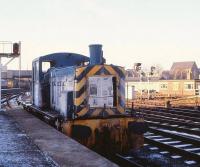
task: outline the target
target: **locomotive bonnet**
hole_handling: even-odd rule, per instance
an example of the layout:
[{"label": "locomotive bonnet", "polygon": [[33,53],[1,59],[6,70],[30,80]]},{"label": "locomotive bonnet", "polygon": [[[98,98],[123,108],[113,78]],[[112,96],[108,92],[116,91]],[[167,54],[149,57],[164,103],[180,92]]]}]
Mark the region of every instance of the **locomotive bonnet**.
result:
[{"label": "locomotive bonnet", "polygon": [[[40,57],[33,61],[33,83],[32,88],[33,106],[42,109],[46,112],[56,113],[58,116],[55,123],[64,133],[89,147],[99,149],[103,146],[111,147],[119,151],[125,150],[128,148],[138,148],[142,146],[143,142],[143,134],[145,127],[144,122],[142,118],[135,118],[125,112],[125,71],[123,67],[105,64],[105,59],[103,56],[102,45],[98,44],[93,45],[89,45],[90,57],[73,53],[55,53]],[[46,64],[48,64],[49,69],[45,69]]]}]

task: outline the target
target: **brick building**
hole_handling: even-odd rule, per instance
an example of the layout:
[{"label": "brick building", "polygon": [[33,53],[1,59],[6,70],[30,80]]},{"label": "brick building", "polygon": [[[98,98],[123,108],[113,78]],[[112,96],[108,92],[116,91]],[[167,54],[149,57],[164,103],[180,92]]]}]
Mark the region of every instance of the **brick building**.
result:
[{"label": "brick building", "polygon": [[175,80],[181,79],[185,79],[190,80],[199,79],[199,70],[195,62],[191,61],[187,61],[189,62],[177,62],[173,63],[172,68],[171,66],[170,72],[171,78],[169,79],[177,79]]},{"label": "brick building", "polygon": [[167,96],[176,96],[180,97],[185,96],[192,96],[196,94],[200,89],[199,70],[195,62],[190,61],[188,62],[176,62],[174,63],[169,71],[163,71],[160,77],[161,78],[154,79],[154,80],[150,78],[149,81],[142,80],[138,81],[138,76],[136,81],[133,77],[131,78],[127,76],[126,79],[126,98],[132,99],[133,98],[137,95],[141,95],[149,92],[152,93],[152,91],[155,95],[155,92],[160,95]]}]

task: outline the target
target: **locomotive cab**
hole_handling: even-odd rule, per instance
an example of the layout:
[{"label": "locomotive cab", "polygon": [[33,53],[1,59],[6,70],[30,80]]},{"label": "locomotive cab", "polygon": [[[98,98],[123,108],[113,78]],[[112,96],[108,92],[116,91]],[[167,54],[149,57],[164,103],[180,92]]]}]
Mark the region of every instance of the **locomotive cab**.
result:
[{"label": "locomotive cab", "polygon": [[[89,58],[85,56],[79,54],[71,53],[53,53],[55,54],[51,54],[37,58],[38,59],[33,60],[32,67],[32,98],[33,96],[32,102],[35,106],[46,109],[50,108],[50,86],[49,81],[50,73],[51,69],[56,68],[72,66],[78,66],[83,64],[87,62],[89,62]],[[46,68],[45,64],[49,64],[48,70],[47,68]]]}]

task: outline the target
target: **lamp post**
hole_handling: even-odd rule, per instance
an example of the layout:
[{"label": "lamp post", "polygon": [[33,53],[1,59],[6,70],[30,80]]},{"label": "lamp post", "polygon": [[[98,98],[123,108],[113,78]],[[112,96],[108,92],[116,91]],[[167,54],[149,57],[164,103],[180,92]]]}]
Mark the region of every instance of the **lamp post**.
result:
[{"label": "lamp post", "polygon": [[151,66],[150,70],[151,71],[147,73],[148,75],[147,74],[148,84],[148,91],[147,89],[148,93],[148,100],[150,97],[150,87],[149,89],[150,85],[150,75],[151,77],[154,73],[156,68],[153,66]]},{"label": "lamp post", "polygon": [[[134,66],[135,71],[139,74],[139,83],[141,84],[139,84],[141,87],[142,78],[141,71],[141,67],[142,63],[135,63]],[[140,91],[140,97],[142,97],[142,88]]]},{"label": "lamp post", "polygon": [[148,71],[147,75],[148,85],[147,94],[148,92],[148,99],[149,101],[150,94],[149,90],[150,92],[150,87],[149,89],[150,85],[150,73]]}]

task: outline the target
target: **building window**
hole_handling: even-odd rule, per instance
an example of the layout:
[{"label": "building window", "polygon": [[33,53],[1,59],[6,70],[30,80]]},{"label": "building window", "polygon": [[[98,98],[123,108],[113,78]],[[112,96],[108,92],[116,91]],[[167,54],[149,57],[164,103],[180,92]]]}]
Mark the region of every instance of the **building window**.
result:
[{"label": "building window", "polygon": [[194,89],[194,85],[192,84],[185,84],[184,87],[186,89],[190,89],[188,90],[193,89]]},{"label": "building window", "polygon": [[179,83],[175,82],[177,83],[173,83],[173,90],[177,91],[178,89],[179,91]]},{"label": "building window", "polygon": [[166,84],[161,84],[160,87],[162,89],[167,89],[168,87],[168,85]]}]

